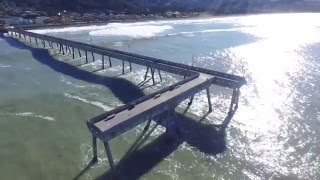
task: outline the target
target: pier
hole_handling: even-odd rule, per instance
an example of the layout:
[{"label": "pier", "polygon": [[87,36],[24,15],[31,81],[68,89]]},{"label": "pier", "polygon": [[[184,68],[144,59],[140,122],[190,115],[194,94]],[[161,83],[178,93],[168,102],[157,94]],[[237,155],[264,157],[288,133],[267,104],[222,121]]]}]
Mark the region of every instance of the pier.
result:
[{"label": "pier", "polygon": [[[115,165],[109,145],[109,141],[125,132],[130,130],[140,124],[147,122],[145,130],[149,129],[151,121],[153,121],[164,126],[166,130],[175,134],[179,131],[175,122],[177,119],[170,116],[176,107],[184,100],[189,99],[189,106],[192,104],[194,95],[205,89],[206,91],[209,108],[208,113],[212,112],[212,107],[209,88],[213,84],[233,90],[229,108],[228,117],[234,114],[238,107],[238,103],[240,94],[240,89],[246,82],[245,78],[239,76],[187,65],[168,61],[160,59],[112,49],[84,43],[72,41],[60,38],[35,33],[15,28],[6,29],[7,35],[13,37],[27,41],[25,42],[33,43],[44,48],[57,48],[62,55],[67,55],[74,60],[76,55],[80,57],[84,57],[87,63],[97,60],[96,56],[100,56],[102,63],[101,70],[112,66],[114,61],[121,61],[122,69],[122,74],[124,74],[127,66],[132,72],[132,63],[146,67],[145,80],[150,73],[154,85],[156,75],[162,81],[161,71],[167,72],[181,76],[183,79],[175,84],[135,100],[129,103],[97,116],[87,121],[88,128],[92,135],[93,151],[93,162],[97,162],[97,139],[101,140],[104,145],[111,169],[115,169]],[[228,119],[220,125],[227,126],[231,119]]]}]

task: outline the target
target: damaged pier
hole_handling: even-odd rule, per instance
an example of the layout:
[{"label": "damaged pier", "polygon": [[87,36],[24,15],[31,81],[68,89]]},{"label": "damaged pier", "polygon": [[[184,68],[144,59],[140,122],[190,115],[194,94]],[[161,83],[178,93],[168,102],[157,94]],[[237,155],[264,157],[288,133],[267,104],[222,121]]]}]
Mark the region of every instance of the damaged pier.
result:
[{"label": "damaged pier", "polygon": [[[189,107],[192,103],[194,95],[206,89],[209,107],[208,111],[212,113],[212,108],[209,89],[212,84],[224,87],[233,90],[229,111],[228,115],[232,114],[237,110],[241,86],[246,84],[246,80],[242,77],[206,69],[186,65],[136,54],[97,46],[50,36],[30,32],[22,29],[12,28],[6,30],[8,35],[16,38],[23,39],[28,42],[33,43],[44,48],[57,48],[61,54],[71,56],[74,60],[77,53],[79,57],[85,57],[87,64],[89,60],[96,61],[95,55],[101,56],[102,66],[101,68],[112,67],[112,61],[121,61],[123,75],[125,72],[125,65],[129,66],[129,70],[132,71],[132,63],[146,67],[145,80],[150,73],[154,85],[156,73],[162,82],[161,71],[172,73],[185,78],[177,83],[124,105],[102,114],[87,121],[87,126],[92,134],[93,146],[93,161],[97,162],[97,139],[100,139],[104,144],[111,169],[114,169],[115,165],[109,145],[109,141],[121,134],[133,128],[142,123],[147,122],[146,130],[148,129],[152,120],[159,123],[163,117],[168,117],[181,102],[190,98]],[[167,121],[165,126],[168,131],[175,131],[175,118],[170,122]],[[226,121],[221,125],[226,126],[231,121]]]}]

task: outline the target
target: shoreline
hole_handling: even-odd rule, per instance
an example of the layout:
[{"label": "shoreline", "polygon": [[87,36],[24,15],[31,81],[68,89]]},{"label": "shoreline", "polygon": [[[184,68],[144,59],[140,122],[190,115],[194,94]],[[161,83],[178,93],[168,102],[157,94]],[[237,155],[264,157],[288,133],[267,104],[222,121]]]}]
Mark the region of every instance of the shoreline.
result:
[{"label": "shoreline", "polygon": [[20,28],[26,30],[35,30],[40,29],[55,28],[74,27],[79,27],[97,25],[106,25],[110,23],[137,23],[142,22],[161,21],[168,21],[187,20],[191,20],[206,19],[217,18],[232,17],[237,16],[252,15],[256,15],[254,14],[240,14],[220,15],[214,15],[203,13],[205,14],[200,14],[199,16],[193,17],[185,17],[173,18],[153,19],[130,19],[118,21],[114,21],[96,22],[82,22],[66,24],[41,24],[27,25],[23,25],[13,26],[16,28]]},{"label": "shoreline", "polygon": [[221,15],[201,14],[196,17],[185,17],[173,18],[153,19],[130,19],[118,21],[114,21],[96,22],[82,22],[66,24],[42,24],[26,25],[22,25],[14,26],[12,27],[19,28],[26,30],[34,30],[41,29],[54,28],[75,27],[79,27],[97,25],[106,25],[110,23],[137,23],[142,22],[163,21],[167,21],[188,20],[196,20],[203,19],[224,18],[232,17],[247,16],[262,15],[269,14],[298,14],[315,13],[313,12],[271,12],[266,13],[260,13],[240,14],[225,14]]}]

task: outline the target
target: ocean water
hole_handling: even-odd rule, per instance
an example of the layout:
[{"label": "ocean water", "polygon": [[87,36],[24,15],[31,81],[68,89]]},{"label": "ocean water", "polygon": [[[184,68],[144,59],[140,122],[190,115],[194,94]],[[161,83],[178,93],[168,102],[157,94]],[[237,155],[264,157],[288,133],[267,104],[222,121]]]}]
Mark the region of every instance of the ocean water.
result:
[{"label": "ocean water", "polygon": [[[300,179],[320,179],[320,173],[320,40],[320,14],[273,14],[186,20],[144,22],[134,23],[115,23],[98,26],[75,27],[35,30],[35,32],[155,57],[177,62],[239,75],[246,77],[248,84],[242,87],[239,108],[227,129],[216,128],[215,124],[221,123],[227,114],[231,94],[231,90],[215,86],[211,86],[211,96],[214,112],[203,118],[208,109],[206,92],[199,93],[190,109],[185,110],[187,102],[183,102],[177,109],[178,125],[184,133],[184,137],[176,140],[168,140],[164,128],[159,126],[141,146],[131,153],[126,153],[143,131],[144,124],[112,140],[110,144],[116,162],[121,170],[122,177],[126,179]],[[164,73],[164,82],[152,86],[151,81],[141,84],[146,68],[133,65],[133,72],[121,75],[120,62],[113,61],[113,67],[101,70],[101,57],[95,55],[97,61],[86,64],[84,59],[77,56],[75,60],[58,54],[56,50],[42,49],[26,42],[2,36],[0,45],[0,179],[85,179],[108,178],[110,174],[107,158],[102,143],[98,142],[99,160],[96,165],[86,168],[92,157],[91,135],[85,123],[88,119],[149,93],[181,80],[180,76]]]}]

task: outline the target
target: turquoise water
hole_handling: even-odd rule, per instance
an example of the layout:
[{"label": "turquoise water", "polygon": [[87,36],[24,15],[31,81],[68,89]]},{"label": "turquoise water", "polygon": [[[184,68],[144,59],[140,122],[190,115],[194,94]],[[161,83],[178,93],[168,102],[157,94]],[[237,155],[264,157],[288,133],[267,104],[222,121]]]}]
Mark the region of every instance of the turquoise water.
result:
[{"label": "turquoise water", "polygon": [[[275,14],[187,20],[148,22],[40,30],[36,32],[136,53],[244,76],[248,79],[248,84],[242,88],[239,108],[227,130],[214,127],[226,117],[232,91],[215,86],[210,87],[214,111],[199,123],[208,108],[205,91],[200,93],[195,97],[194,103],[187,112],[186,117],[179,115],[179,125],[185,133],[185,137],[175,141],[169,141],[162,127],[158,127],[138,150],[123,158],[127,151],[142,132],[144,124],[112,140],[111,146],[115,159],[122,171],[122,176],[128,179],[320,179],[319,137],[320,125],[320,64],[319,59],[320,25],[318,21],[320,14]],[[120,63],[113,62],[114,66],[102,71],[100,57],[96,55],[97,61],[84,65],[85,60],[78,57],[74,60],[58,54],[56,50],[45,50],[30,44],[25,45],[13,39],[5,37],[0,39],[0,174],[1,179],[71,179],[77,177],[81,179],[91,179],[109,177],[109,165],[102,145],[99,141],[99,162],[84,172],[83,170],[92,158],[91,136],[84,122],[89,119],[104,112],[180,80],[182,78],[164,72],[164,81],[153,86],[151,81],[139,87],[146,69],[138,66],[133,66],[133,72],[121,75]],[[183,102],[177,110],[181,114],[186,107],[187,102]]]}]

